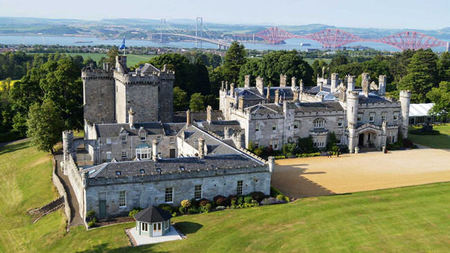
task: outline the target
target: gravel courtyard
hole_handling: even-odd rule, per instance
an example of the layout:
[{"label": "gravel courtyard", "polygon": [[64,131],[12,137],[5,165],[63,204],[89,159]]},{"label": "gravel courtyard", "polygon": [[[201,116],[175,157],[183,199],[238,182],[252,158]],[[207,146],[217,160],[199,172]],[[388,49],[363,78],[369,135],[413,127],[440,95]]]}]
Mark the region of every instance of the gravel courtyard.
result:
[{"label": "gravel courtyard", "polygon": [[277,160],[272,177],[272,185],[291,197],[302,197],[328,195],[397,187],[450,181],[450,149],[438,149],[424,148],[404,151],[393,151],[387,154],[380,152],[374,152],[342,155],[338,158],[318,157]]}]

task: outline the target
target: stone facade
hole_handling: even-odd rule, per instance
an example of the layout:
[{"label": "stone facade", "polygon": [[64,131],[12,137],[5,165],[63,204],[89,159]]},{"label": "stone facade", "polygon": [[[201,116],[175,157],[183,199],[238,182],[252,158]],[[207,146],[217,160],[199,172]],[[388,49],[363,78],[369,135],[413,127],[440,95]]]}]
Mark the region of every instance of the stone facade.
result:
[{"label": "stone facade", "polygon": [[246,85],[242,88],[234,88],[234,84],[224,83],[220,91],[220,109],[223,113],[225,120],[234,120],[238,122],[245,133],[245,144],[246,148],[251,143],[258,146],[270,146],[274,149],[281,149],[282,145],[296,141],[296,139],[311,136],[316,147],[321,148],[326,146],[328,133],[334,133],[340,142],[339,144],[348,146],[350,152],[354,152],[356,147],[381,149],[389,143],[397,142],[399,133],[406,139],[408,123],[408,111],[410,96],[409,91],[402,91],[398,102],[385,97],[386,76],[381,75],[377,84],[370,82],[368,74],[364,72],[362,89],[355,89],[354,76],[346,76],[347,84],[335,73],[331,73],[331,79],[318,77],[316,86],[305,87],[301,79],[298,86],[296,79],[292,78],[290,88],[286,83],[286,75],[280,75],[280,87],[264,87],[263,78],[256,78],[256,87],[250,87],[250,77],[245,77]]}]

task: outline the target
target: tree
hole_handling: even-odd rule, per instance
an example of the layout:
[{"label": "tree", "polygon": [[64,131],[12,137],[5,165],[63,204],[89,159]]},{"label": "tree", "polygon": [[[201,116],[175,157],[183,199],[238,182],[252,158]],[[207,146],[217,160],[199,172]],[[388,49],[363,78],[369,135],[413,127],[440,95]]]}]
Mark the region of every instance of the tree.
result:
[{"label": "tree", "polygon": [[246,62],[246,53],[244,45],[234,41],[232,43],[225,56],[224,63],[224,73],[225,77],[229,82],[236,83],[238,82],[239,74],[241,66],[245,64]]},{"label": "tree", "polygon": [[189,103],[191,112],[192,111],[195,112],[201,111],[205,109],[204,100],[204,96],[200,93],[195,93],[191,95],[190,103]]},{"label": "tree", "polygon": [[440,81],[450,81],[450,52],[444,52],[439,59],[438,64],[438,69]]},{"label": "tree", "polygon": [[434,104],[434,105],[431,112],[432,114],[442,118],[443,119],[447,119],[449,115],[450,111],[450,81],[441,81],[438,88],[432,88],[432,90],[431,91],[427,93],[427,98],[431,100]]},{"label": "tree", "polygon": [[438,78],[437,63],[437,57],[435,53],[430,50],[418,50],[412,57],[407,69],[408,74],[401,79],[398,86],[398,90],[402,90],[406,89],[412,91],[411,102],[414,103],[422,103],[427,102],[426,94],[434,87],[437,87]]},{"label": "tree", "polygon": [[111,47],[107,53],[107,57],[106,62],[110,64],[110,66],[115,66],[116,56],[118,56],[119,52],[117,47],[112,47],[112,49]]},{"label": "tree", "polygon": [[182,111],[187,109],[189,103],[188,102],[188,96],[186,92],[180,88],[178,87],[174,87],[173,92],[174,99],[173,102],[175,111]]},{"label": "tree", "polygon": [[54,152],[53,146],[59,141],[61,137],[61,133],[64,129],[64,122],[56,107],[55,103],[51,99],[46,99],[41,106],[37,102],[31,106],[28,116],[27,124],[28,128],[27,135],[32,138],[32,143],[40,150]]}]

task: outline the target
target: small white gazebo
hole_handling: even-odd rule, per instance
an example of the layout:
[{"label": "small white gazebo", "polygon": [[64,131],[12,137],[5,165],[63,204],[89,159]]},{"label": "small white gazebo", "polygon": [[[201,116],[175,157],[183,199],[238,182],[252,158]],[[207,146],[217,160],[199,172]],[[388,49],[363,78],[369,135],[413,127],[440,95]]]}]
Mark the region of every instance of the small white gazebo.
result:
[{"label": "small white gazebo", "polygon": [[161,209],[157,207],[152,206],[145,209],[135,215],[136,225],[136,230],[139,235],[144,236],[154,237],[161,236],[165,235],[170,229],[170,220],[172,216],[169,212]]}]

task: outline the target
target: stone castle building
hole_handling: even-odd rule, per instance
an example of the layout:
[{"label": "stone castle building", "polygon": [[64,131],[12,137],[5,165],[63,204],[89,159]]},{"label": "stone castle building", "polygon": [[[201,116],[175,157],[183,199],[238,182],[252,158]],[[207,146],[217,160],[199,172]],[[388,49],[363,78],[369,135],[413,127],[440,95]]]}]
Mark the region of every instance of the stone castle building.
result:
[{"label": "stone castle building", "polygon": [[334,133],[339,141],[339,144],[348,146],[350,152],[354,152],[362,148],[380,149],[390,143],[397,142],[400,133],[402,138],[407,137],[409,103],[411,94],[407,91],[400,91],[400,101],[395,101],[385,96],[386,86],[386,76],[380,75],[378,83],[370,82],[368,73],[362,73],[362,89],[355,88],[355,81],[353,76],[345,76],[346,82],[339,79],[338,74],[333,73],[329,79],[318,77],[316,86],[306,88],[301,79],[298,84],[294,76],[291,80],[291,86],[287,85],[287,75],[280,75],[280,87],[265,87],[263,78],[257,77],[255,87],[250,87],[250,76],[245,76],[245,86],[238,88],[233,84],[223,83],[220,92],[220,108],[226,120],[237,121],[244,132],[246,148],[251,143],[257,146],[269,146],[276,150],[280,149],[284,144],[294,142],[299,138],[311,136],[314,144],[318,148],[325,148],[329,134]]},{"label": "stone castle building", "polygon": [[[171,123],[173,115],[172,106],[174,73],[164,68],[160,70],[149,64],[142,65],[131,73],[126,66],[126,56],[117,56],[115,68],[105,66],[102,70],[89,68],[83,70],[85,139],[74,139],[73,133],[69,131],[63,132],[63,159],[62,166],[64,174],[68,177],[75,194],[83,219],[88,211],[93,210],[99,218],[122,215],[127,215],[131,209],[138,207],[144,208],[165,203],[177,205],[184,199],[211,199],[217,195],[243,195],[258,191],[269,194],[273,160],[266,161],[241,148],[243,138],[239,124],[235,121],[217,121],[212,119],[212,110],[209,106],[207,121],[199,123],[194,122],[191,113],[187,110],[185,123]],[[224,140],[221,134],[233,140]]]}]

